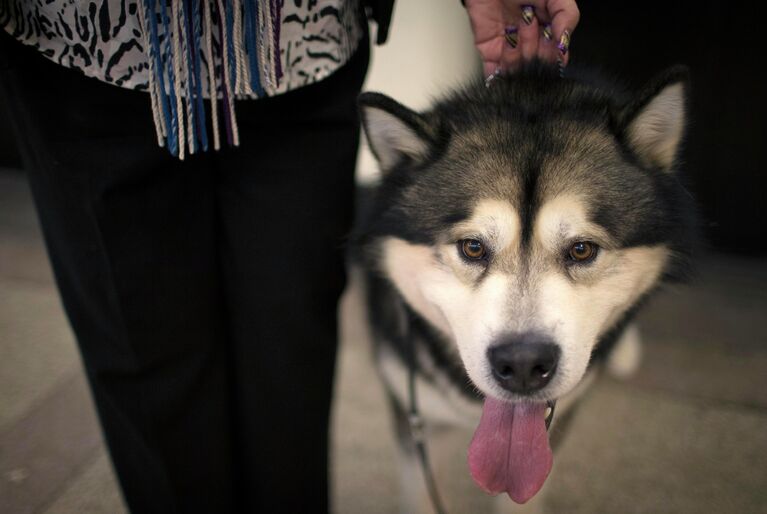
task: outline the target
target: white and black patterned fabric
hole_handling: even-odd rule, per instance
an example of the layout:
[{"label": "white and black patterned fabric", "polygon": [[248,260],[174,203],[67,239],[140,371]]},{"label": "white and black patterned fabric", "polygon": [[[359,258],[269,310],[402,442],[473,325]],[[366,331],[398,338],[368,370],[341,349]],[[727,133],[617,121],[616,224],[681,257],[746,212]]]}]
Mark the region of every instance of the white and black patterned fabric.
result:
[{"label": "white and black patterned fabric", "polygon": [[[186,154],[220,148],[223,140],[230,146],[240,145],[234,99],[253,98],[277,94],[321,80],[346,63],[354,53],[365,32],[364,16],[357,0],[0,0],[0,27],[23,43],[33,46],[59,65],[80,70],[88,76],[122,87],[148,91],[158,143],[183,160]],[[212,133],[208,134],[207,119],[212,125]],[[210,99],[210,108],[204,101]]]},{"label": "white and black patterned fabric", "polygon": [[[149,64],[138,14],[141,4],[140,0],[0,0],[0,27],[19,41],[36,48],[47,57],[61,65],[82,71],[85,75],[126,88],[147,90],[149,82]],[[351,0],[284,0],[281,4],[281,22],[279,46],[280,58],[284,75],[278,86],[267,92],[270,94],[280,93],[321,80],[346,62],[356,49],[363,34],[362,18],[358,2]],[[218,49],[219,35],[213,32],[213,42]],[[238,92],[238,97],[255,95]]]}]

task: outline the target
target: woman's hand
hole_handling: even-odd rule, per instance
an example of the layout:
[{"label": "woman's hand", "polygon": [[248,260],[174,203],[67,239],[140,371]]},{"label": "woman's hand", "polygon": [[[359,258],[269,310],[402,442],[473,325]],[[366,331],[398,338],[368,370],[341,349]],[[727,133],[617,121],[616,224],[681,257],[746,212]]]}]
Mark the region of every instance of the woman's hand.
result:
[{"label": "woman's hand", "polygon": [[580,13],[574,0],[464,0],[470,18],[475,40],[475,44],[481,55],[485,74],[490,75],[498,71],[514,71],[523,63],[537,58],[547,62],[560,62],[564,65],[568,62],[570,37],[579,20]]}]

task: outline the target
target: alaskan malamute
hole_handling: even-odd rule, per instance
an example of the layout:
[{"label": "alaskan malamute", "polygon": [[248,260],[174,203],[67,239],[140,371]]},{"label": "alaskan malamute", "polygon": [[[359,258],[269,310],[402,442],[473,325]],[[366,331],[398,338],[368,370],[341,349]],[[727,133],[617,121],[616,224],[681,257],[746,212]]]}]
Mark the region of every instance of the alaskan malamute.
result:
[{"label": "alaskan malamute", "polygon": [[[692,201],[677,175],[676,160],[685,129],[687,109],[687,70],[671,68],[634,95],[623,95],[603,83],[561,76],[554,70],[536,64],[519,73],[473,84],[437,102],[430,110],[419,114],[378,93],[365,93],[359,98],[366,137],[382,171],[382,180],[354,238],[367,274],[369,308],[378,364],[399,420],[406,424],[411,402],[408,386],[408,369],[413,369],[420,402],[418,413],[427,425],[457,422],[476,427],[468,452],[468,468],[477,485],[491,494],[506,492],[516,503],[525,503],[538,492],[553,467],[547,429],[555,402],[571,395],[622,341],[621,335],[642,302],[664,281],[681,278],[687,269],[696,231]],[[414,448],[404,430],[402,449]]]}]

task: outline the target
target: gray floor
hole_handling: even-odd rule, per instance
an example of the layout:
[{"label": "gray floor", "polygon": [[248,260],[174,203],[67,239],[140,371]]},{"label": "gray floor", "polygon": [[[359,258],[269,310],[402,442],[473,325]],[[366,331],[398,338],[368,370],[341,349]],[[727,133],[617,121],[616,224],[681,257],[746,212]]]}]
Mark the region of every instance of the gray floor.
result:
[{"label": "gray floor", "polygon": [[[623,383],[603,376],[585,402],[555,459],[555,471],[548,485],[550,512],[585,513],[705,512],[738,513],[767,512],[767,290],[767,267],[764,261],[710,255],[702,264],[700,278],[694,286],[667,292],[656,298],[640,318],[645,341],[645,360],[637,376]],[[44,252],[26,184],[20,175],[0,173],[0,513],[119,513],[125,511],[100,436],[70,330],[63,315]],[[343,337],[334,422],[333,464],[335,503],[337,513],[396,513],[397,492],[396,455],[382,392],[371,366],[368,343],[360,314],[359,291],[353,286],[342,301]],[[449,464],[437,464],[441,484],[454,506],[453,512],[478,512],[480,497],[466,478],[465,444],[453,444],[454,457]]]}]

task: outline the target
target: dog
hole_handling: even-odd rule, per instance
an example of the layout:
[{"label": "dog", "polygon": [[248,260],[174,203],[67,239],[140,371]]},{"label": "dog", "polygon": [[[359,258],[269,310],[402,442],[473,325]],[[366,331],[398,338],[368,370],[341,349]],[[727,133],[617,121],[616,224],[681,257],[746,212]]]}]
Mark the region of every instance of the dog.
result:
[{"label": "dog", "polygon": [[[557,70],[536,62],[515,74],[472,83],[445,96],[425,112],[416,112],[379,93],[364,93],[358,98],[364,133],[383,175],[352,239],[365,274],[368,314],[374,338],[376,363],[389,394],[403,451],[412,455],[418,449],[411,436],[414,416],[428,427],[448,425],[475,427],[468,451],[468,470],[480,488],[493,495],[504,492],[519,505],[535,496],[549,475],[553,459],[546,428],[606,362],[623,368],[635,366],[638,338],[626,329],[639,308],[661,284],[687,278],[697,237],[695,206],[678,173],[678,158],[688,116],[688,71],[682,67],[670,68],[636,92],[626,92],[609,81],[585,75],[561,77]],[[415,512],[424,501],[406,497],[403,512]],[[416,390],[421,401],[417,412],[412,405]]]}]

